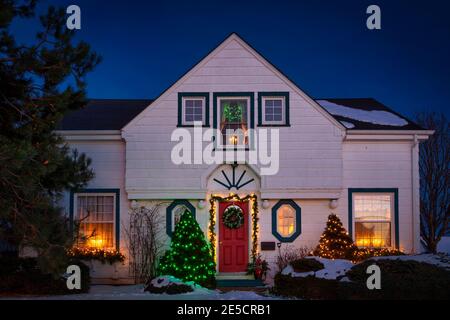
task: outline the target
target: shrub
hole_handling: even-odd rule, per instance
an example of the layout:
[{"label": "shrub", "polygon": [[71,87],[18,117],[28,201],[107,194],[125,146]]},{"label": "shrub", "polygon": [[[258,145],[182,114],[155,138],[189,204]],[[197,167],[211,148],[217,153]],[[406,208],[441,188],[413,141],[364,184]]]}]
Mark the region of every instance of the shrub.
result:
[{"label": "shrub", "polygon": [[301,277],[292,277],[288,275],[283,275],[279,272],[275,277],[273,291],[276,294],[289,297],[295,297],[305,299],[329,299],[334,300],[340,298],[338,291],[339,282],[335,280],[331,280],[319,278],[313,276]]},{"label": "shrub", "polygon": [[315,259],[311,258],[302,258],[291,262],[291,266],[292,266],[295,272],[300,272],[298,273],[304,272],[317,271],[323,269],[324,269],[324,264],[319,261]]},{"label": "shrub", "polygon": [[301,259],[305,257],[309,254],[311,250],[309,248],[305,247],[297,247],[288,245],[284,248],[280,248],[279,251],[278,255],[276,259],[276,264],[278,268],[278,271],[281,272],[287,265],[292,264],[293,261]]},{"label": "shrub", "polygon": [[164,293],[171,294],[179,294],[191,292],[193,291],[193,288],[189,285],[181,283],[171,282],[169,282],[164,285],[159,285],[162,283],[167,281],[166,279],[159,277],[161,278],[156,278],[150,281],[149,282],[144,290],[144,291],[152,293],[160,294]]},{"label": "shrub", "polygon": [[[408,260],[377,259],[377,260],[370,259],[355,266],[347,272],[347,277],[359,287],[359,297],[366,299],[445,299],[450,299],[450,272],[444,269],[431,264]],[[368,290],[366,286],[366,281],[368,276],[366,272],[368,266],[373,264],[379,265],[381,272],[381,290]]]},{"label": "shrub", "polygon": [[[368,260],[356,265],[345,274],[351,282],[344,282],[337,280],[330,280],[318,278],[313,276],[303,277],[292,277],[287,275],[277,274],[275,277],[274,293],[285,296],[292,296],[307,299],[357,299],[372,300],[376,299],[391,300],[415,300],[419,299],[450,300],[450,271],[438,267],[430,264],[409,260],[409,261],[386,259],[373,260]],[[381,270],[381,290],[368,290],[366,283],[369,276],[366,272],[368,265],[377,264]]]},{"label": "shrub", "polygon": [[0,259],[0,292],[8,294],[45,295],[54,294],[54,295],[80,293],[89,291],[90,284],[89,267],[78,261],[71,261],[71,264],[79,265],[81,270],[81,290],[68,290],[66,280],[63,276],[56,278],[52,275],[41,271],[38,266],[37,260],[33,258],[4,257]]},{"label": "shrub", "polygon": [[389,256],[397,256],[404,255],[404,253],[397,249],[377,248],[358,248],[355,253],[352,259],[353,262],[360,262],[368,259],[372,257]]}]

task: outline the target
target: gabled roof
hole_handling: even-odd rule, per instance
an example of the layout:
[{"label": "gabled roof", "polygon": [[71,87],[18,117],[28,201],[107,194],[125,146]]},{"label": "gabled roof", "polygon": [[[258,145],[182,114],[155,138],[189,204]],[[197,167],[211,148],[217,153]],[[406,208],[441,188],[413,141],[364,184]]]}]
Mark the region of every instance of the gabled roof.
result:
[{"label": "gabled roof", "polygon": [[125,130],[140,118],[146,111],[147,107],[151,104],[157,105],[160,99],[188,77],[231,41],[236,41],[241,45],[278,76],[295,91],[299,94],[331,122],[341,129],[354,130],[424,130],[421,127],[372,98],[356,99],[338,99],[334,98],[314,100],[275,66],[266,59],[254,48],[234,32],[223,41],[156,98],[152,100],[119,100],[97,99],[90,100],[85,108],[70,113],[64,117],[57,130]]},{"label": "gabled roof", "polygon": [[91,99],[84,108],[71,112],[66,115],[58,126],[56,130],[120,130],[143,110],[154,101],[150,99],[135,100],[133,99]]},{"label": "gabled roof", "polygon": [[[327,99],[319,99],[315,101],[334,118],[345,126],[349,130],[424,130],[423,128],[384,105],[373,98],[331,98]],[[154,101],[150,99],[142,100],[127,100],[94,99],[89,100],[85,108],[72,112],[65,116],[57,130],[120,130],[136,116],[151,104]]]}]

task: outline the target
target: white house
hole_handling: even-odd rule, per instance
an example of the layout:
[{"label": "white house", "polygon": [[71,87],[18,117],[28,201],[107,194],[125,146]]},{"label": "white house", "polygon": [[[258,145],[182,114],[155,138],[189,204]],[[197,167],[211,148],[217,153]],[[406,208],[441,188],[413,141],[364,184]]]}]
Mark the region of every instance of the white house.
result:
[{"label": "white house", "polygon": [[[132,207],[149,206],[153,203],[164,203],[160,212],[168,241],[178,215],[185,207],[192,211],[208,239],[214,238],[218,277],[241,277],[254,252],[258,252],[272,264],[276,258],[279,246],[316,247],[329,213],[336,213],[359,246],[398,248],[408,253],[420,251],[418,144],[432,134],[374,99],[313,99],[235,33],[231,35],[154,100],[91,100],[85,108],[67,115],[61,124],[59,131],[70,145],[91,158],[95,176],[86,189],[76,193],[68,193],[64,203],[68,215],[75,219],[89,208],[92,217],[83,222],[85,231],[97,230],[97,237],[85,245],[120,249],[127,257],[126,228]],[[183,128],[192,133],[194,120],[201,122],[203,129],[214,128],[221,130],[215,141],[214,154],[234,152],[236,144],[248,151],[252,148],[253,138],[246,133],[254,129],[256,134],[263,129],[276,129],[279,133],[279,170],[274,175],[262,175],[260,164],[226,162],[215,164],[174,164],[171,152],[178,142],[170,140],[175,129]],[[130,278],[128,261],[122,265],[95,269],[94,277],[108,281],[112,279],[124,281]],[[223,221],[224,211],[230,206],[238,206],[244,219],[240,228],[230,229]],[[242,129],[243,137],[228,136],[226,129]],[[227,116],[226,112],[239,109],[238,122]],[[231,194],[237,195],[232,201],[220,201]],[[196,148],[192,153],[199,154],[202,150]],[[216,224],[210,231],[212,219]]]}]

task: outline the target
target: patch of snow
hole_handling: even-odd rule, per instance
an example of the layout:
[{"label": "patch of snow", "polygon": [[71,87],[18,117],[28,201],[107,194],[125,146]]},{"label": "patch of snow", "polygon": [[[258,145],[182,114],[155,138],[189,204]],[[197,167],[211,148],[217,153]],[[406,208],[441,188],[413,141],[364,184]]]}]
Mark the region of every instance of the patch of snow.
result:
[{"label": "patch of snow", "polygon": [[1,296],[0,300],[4,299],[25,300],[276,300],[283,299],[282,297],[267,295],[263,295],[250,291],[231,291],[224,293],[218,290],[212,290],[198,286],[192,292],[172,295],[166,294],[153,294],[148,292],[144,292],[144,285],[126,285],[122,286],[102,285],[93,285],[88,293],[82,294],[64,295],[21,297],[15,296],[10,298]]},{"label": "patch of snow", "polygon": [[439,243],[438,242],[437,251],[440,252],[445,253],[450,255],[450,236],[446,236],[448,237],[442,237]]},{"label": "patch of snow", "polygon": [[294,277],[301,277],[314,276],[318,278],[329,279],[335,279],[340,276],[344,276],[347,271],[355,265],[348,260],[340,259],[336,259],[332,260],[319,257],[310,256],[312,257],[305,257],[309,259],[314,259],[321,262],[324,266],[324,269],[319,270],[315,272],[314,271],[298,273],[294,271],[294,269],[289,264],[286,268],[282,270],[282,274],[287,275]]},{"label": "patch of snow", "polygon": [[379,125],[398,126],[404,126],[408,124],[408,122],[402,118],[390,112],[382,110],[363,110],[341,105],[331,102],[327,100],[317,100],[316,102],[318,103],[330,113],[333,115],[341,116],[363,122],[375,124]]},{"label": "patch of snow", "polygon": [[342,125],[344,125],[347,129],[351,129],[355,127],[356,126],[352,123],[345,121],[340,121]]},{"label": "patch of snow", "polygon": [[152,278],[151,284],[155,287],[160,288],[165,287],[171,284],[184,284],[190,286],[193,290],[203,288],[193,282],[184,282],[181,280],[177,278],[172,276],[168,276],[164,275],[165,276],[160,276],[153,279]]},{"label": "patch of snow", "polygon": [[413,261],[422,262],[435,265],[439,267],[446,268],[444,269],[450,270],[450,256],[446,254],[419,254],[417,255],[392,256],[371,257],[370,260],[391,259],[389,260]]}]

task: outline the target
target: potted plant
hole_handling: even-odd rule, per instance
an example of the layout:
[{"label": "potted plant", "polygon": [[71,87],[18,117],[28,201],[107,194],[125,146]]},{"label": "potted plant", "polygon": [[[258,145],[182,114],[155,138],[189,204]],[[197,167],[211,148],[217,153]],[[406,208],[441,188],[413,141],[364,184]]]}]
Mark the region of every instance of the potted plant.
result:
[{"label": "potted plant", "polygon": [[264,280],[266,277],[267,271],[270,270],[270,269],[266,260],[262,259],[261,255],[259,253],[258,256],[252,262],[248,264],[247,270],[247,274],[253,274],[255,278],[256,279],[260,280]]}]

